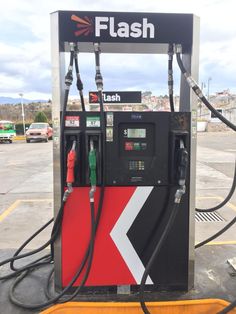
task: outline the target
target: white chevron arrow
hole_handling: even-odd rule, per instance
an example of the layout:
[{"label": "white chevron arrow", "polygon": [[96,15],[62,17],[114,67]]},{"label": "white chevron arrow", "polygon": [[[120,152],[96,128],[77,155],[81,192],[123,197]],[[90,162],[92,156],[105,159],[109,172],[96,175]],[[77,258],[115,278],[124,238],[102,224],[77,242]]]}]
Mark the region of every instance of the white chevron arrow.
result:
[{"label": "white chevron arrow", "polygon": [[[135,279],[137,284],[140,284],[142,276],[145,270],[144,266],[128,237],[127,233],[151,192],[153,190],[153,186],[147,187],[137,187],[134,193],[127,204],[123,211],[121,215],[114,226],[110,234],[111,237],[127,265],[131,273]],[[153,282],[149,276],[148,277],[146,283],[149,284],[153,284]]]}]

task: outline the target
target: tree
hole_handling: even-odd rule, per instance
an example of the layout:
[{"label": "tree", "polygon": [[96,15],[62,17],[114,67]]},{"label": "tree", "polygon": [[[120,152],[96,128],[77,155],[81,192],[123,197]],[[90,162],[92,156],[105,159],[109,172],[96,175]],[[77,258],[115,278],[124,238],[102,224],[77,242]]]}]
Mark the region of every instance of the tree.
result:
[{"label": "tree", "polygon": [[48,120],[47,117],[44,112],[40,111],[35,115],[34,122],[46,122],[47,124]]}]

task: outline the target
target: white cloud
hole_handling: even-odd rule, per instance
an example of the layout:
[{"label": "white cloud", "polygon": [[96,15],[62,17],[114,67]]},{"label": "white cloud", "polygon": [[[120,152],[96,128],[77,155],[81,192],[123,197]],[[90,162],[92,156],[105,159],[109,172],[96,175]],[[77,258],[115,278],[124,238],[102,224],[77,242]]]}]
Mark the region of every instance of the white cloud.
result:
[{"label": "white cloud", "polygon": [[20,80],[20,78],[12,76],[7,76],[9,75],[3,74],[1,72],[0,77],[0,81],[3,85],[4,83],[4,88],[2,93],[4,96],[13,94],[12,93],[12,91],[18,90],[20,92],[24,87],[24,81],[22,77]]},{"label": "white cloud", "polygon": [[[32,96],[38,94],[42,95],[44,92],[47,98],[51,88],[50,47],[50,12],[60,10],[127,11],[159,12],[172,13],[193,13],[199,16],[201,20],[200,70],[200,80],[206,82],[208,77],[212,77],[212,88],[223,89],[229,87],[236,93],[236,83],[235,78],[236,64],[234,56],[236,46],[235,1],[231,0],[201,0],[197,1],[189,0],[169,0],[161,1],[151,0],[147,1],[139,0],[134,1],[130,0],[110,1],[106,0],[94,1],[88,0],[84,2],[73,0],[43,0],[39,1],[33,0],[10,0],[1,2],[0,7],[2,14],[0,26],[3,31],[0,40],[0,93],[6,95],[17,93],[21,89]],[[131,88],[140,89],[153,89],[158,92],[167,91],[166,76],[166,64],[162,56],[130,56],[108,55],[102,57],[104,80],[110,88],[125,89]],[[82,56],[81,72],[85,80],[84,85],[90,89],[94,87],[94,63],[93,56]],[[4,37],[11,24],[15,26],[15,36]]]}]

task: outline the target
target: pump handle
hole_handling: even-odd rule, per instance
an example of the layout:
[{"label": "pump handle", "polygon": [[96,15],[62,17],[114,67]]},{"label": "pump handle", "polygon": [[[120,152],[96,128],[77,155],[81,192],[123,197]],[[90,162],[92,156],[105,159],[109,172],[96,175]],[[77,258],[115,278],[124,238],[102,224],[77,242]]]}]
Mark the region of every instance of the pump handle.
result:
[{"label": "pump handle", "polygon": [[73,145],[69,153],[68,152],[67,161],[67,176],[66,180],[67,184],[70,183],[74,183],[74,169],[76,157],[75,146],[75,142],[74,140]]},{"label": "pump handle", "polygon": [[187,148],[180,148],[178,154],[178,184],[181,186],[185,185],[186,178],[187,174],[188,158],[188,153],[186,149]]}]

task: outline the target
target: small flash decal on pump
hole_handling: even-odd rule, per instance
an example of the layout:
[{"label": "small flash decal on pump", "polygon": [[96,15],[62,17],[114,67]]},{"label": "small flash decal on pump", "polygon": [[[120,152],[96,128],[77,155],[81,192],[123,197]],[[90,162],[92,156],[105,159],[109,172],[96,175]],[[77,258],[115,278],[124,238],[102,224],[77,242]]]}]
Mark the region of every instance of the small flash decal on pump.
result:
[{"label": "small flash decal on pump", "polygon": [[108,142],[112,142],[113,140],[113,128],[111,127],[107,127],[106,130],[106,141]]},{"label": "small flash decal on pump", "polygon": [[107,126],[113,126],[113,121],[114,117],[113,119],[113,113],[107,113],[106,118],[106,122]]}]

